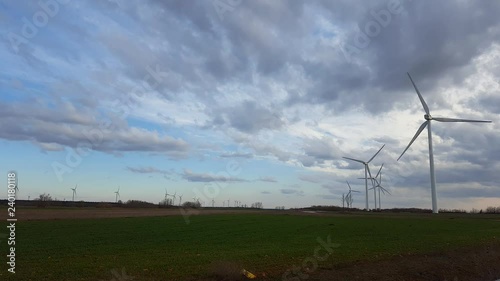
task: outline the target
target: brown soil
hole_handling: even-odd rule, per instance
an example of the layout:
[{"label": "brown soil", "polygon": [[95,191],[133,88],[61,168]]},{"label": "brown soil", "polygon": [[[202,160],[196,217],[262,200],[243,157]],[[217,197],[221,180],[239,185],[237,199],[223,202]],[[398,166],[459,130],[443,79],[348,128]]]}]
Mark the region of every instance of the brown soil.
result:
[{"label": "brown soil", "polygon": [[359,262],[342,266],[331,270],[322,269],[308,280],[314,281],[325,280],[351,280],[418,281],[461,281],[465,280],[478,281],[489,281],[500,280],[500,242],[496,241],[482,246],[478,246],[422,255],[412,255],[395,257],[390,259],[368,262]]},{"label": "brown soil", "polygon": [[[278,211],[250,210],[237,210],[203,209],[199,210],[193,209],[183,209],[183,210],[175,208],[168,209],[154,208],[92,208],[87,208],[18,208],[16,210],[16,217],[19,221],[42,220],[82,219],[108,218],[131,217],[142,217],[165,216],[181,216],[182,214],[199,215],[222,214],[253,213],[251,212],[268,213],[278,213]],[[2,212],[0,215],[1,220],[7,219],[7,212]]]}]

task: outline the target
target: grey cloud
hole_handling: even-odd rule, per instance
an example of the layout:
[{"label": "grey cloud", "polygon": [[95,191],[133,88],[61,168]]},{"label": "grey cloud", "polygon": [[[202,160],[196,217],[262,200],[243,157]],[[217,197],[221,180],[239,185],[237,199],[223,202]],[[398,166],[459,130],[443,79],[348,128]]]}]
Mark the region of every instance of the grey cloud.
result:
[{"label": "grey cloud", "polygon": [[304,166],[308,167],[313,165],[322,164],[327,160],[331,160],[336,159],[341,157],[342,153],[337,144],[332,141],[332,137],[325,136],[320,139],[316,138],[304,139],[303,149],[305,154],[306,155],[299,158]]},{"label": "grey cloud", "polygon": [[300,180],[312,183],[320,183],[322,180],[316,175],[304,174],[306,175],[299,175],[299,177],[298,177]]},{"label": "grey cloud", "polygon": [[304,192],[299,190],[293,189],[280,189],[280,192],[283,194],[287,195],[291,195],[304,196]]},{"label": "grey cloud", "polygon": [[215,125],[227,125],[236,129],[244,133],[257,133],[261,130],[266,129],[270,129],[272,130],[279,129],[285,124],[279,112],[274,112],[270,109],[258,104],[254,101],[245,101],[236,107],[230,108],[222,108],[214,110],[215,116],[212,122]]},{"label": "grey cloud", "polygon": [[249,153],[234,152],[232,153],[224,153],[220,155],[219,156],[219,157],[226,158],[247,158],[245,159],[253,158],[253,154]]},{"label": "grey cloud", "polygon": [[258,181],[267,182],[276,183],[277,181],[274,177],[266,176],[262,176],[264,177],[260,177],[258,180]]},{"label": "grey cloud", "polygon": [[[42,147],[52,148],[57,145],[75,148],[81,145],[99,151],[109,153],[117,153],[130,151],[141,152],[154,152],[160,154],[165,154],[175,158],[186,156],[189,149],[189,144],[182,140],[166,136],[161,136],[156,132],[124,125],[124,121],[119,119],[114,122],[109,121],[99,122],[92,117],[94,115],[90,111],[78,112],[72,105],[62,106],[60,111],[56,114],[46,108],[42,109],[38,108],[32,110],[33,115],[21,114],[31,109],[28,105],[22,110],[7,106],[7,111],[0,121],[0,125],[7,129],[0,131],[0,137],[8,140],[25,141],[30,141],[34,143],[40,143]],[[8,126],[13,123],[17,126]]]},{"label": "grey cloud", "polygon": [[126,169],[131,172],[135,173],[144,174],[156,173],[163,174],[170,174],[174,173],[173,171],[163,170],[153,167],[150,166],[146,167],[133,167],[127,166]]},{"label": "grey cloud", "polygon": [[203,173],[197,173],[190,171],[192,170],[185,169],[182,175],[183,178],[191,182],[243,182],[248,181],[243,179],[234,177],[229,177],[222,175],[218,175]]}]

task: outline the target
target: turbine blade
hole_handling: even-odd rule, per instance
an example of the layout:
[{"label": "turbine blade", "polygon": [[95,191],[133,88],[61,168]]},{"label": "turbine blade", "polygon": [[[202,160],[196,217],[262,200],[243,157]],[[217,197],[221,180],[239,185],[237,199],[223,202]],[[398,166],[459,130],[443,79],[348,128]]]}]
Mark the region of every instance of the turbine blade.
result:
[{"label": "turbine blade", "polygon": [[349,189],[351,189],[351,187],[348,181],[346,180],[347,185],[348,184]]},{"label": "turbine blade", "polygon": [[380,151],[385,147],[385,143],[377,152],[374,156],[373,154],[373,157],[368,161],[366,162],[369,163],[380,153]]},{"label": "turbine blade", "polygon": [[416,139],[425,128],[428,124],[429,121],[425,121],[420,127],[417,131],[416,133],[406,148],[403,152],[399,157],[397,160],[398,161],[404,154]]},{"label": "turbine blade", "polygon": [[490,123],[493,121],[487,120],[479,120],[461,119],[454,118],[438,117],[433,117],[432,119],[436,121],[443,122],[466,122],[483,123]]},{"label": "turbine blade", "polygon": [[381,186],[378,188],[382,188],[381,189],[384,194],[386,193],[390,195],[392,194],[386,189]]},{"label": "turbine blade", "polygon": [[344,157],[342,158],[354,161],[361,163],[365,164],[364,163],[364,161],[352,158],[346,157]]},{"label": "turbine blade", "polygon": [[409,73],[407,73],[417,93],[419,98],[426,113],[426,114],[430,115],[430,112],[428,107],[419,91],[417,87],[413,81]]},{"label": "turbine blade", "polygon": [[375,177],[375,179],[378,178],[378,177],[380,174],[384,164],[382,164],[379,170],[378,171],[378,172]]}]

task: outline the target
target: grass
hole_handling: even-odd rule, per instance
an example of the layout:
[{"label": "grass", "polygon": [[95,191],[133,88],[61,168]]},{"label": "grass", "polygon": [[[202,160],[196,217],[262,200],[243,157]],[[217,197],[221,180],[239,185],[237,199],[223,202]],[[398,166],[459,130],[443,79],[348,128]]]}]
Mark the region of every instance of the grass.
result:
[{"label": "grass", "polygon": [[[329,234],[332,242],[340,244],[329,258],[319,265],[327,268],[361,259],[378,259],[395,255],[413,253],[424,253],[477,244],[492,240],[500,234],[500,223],[497,219],[486,219],[482,216],[445,215],[433,216],[428,215],[390,216],[376,215],[323,217],[284,215],[234,214],[230,215],[207,215],[190,217],[190,224],[186,224],[182,217],[157,217],[39,221],[19,222],[16,231],[16,273],[14,278],[4,268],[0,273],[0,280],[59,280],[121,280],[111,274],[111,269],[117,269],[120,273],[124,267],[127,274],[136,280],[184,280],[208,276],[214,262],[228,262],[240,265],[249,271],[279,278],[284,271],[296,265],[300,265],[305,258],[313,256],[313,250],[318,246],[317,237],[326,240]],[[1,253],[7,253],[6,243],[2,242]]]}]

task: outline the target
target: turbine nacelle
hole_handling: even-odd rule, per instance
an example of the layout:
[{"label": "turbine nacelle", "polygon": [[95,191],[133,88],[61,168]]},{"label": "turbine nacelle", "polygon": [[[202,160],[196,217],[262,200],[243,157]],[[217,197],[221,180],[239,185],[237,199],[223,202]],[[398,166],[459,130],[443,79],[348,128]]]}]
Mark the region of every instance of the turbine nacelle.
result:
[{"label": "turbine nacelle", "polygon": [[432,120],[432,116],[429,114],[425,114],[424,116],[424,120],[425,119],[429,121]]}]

